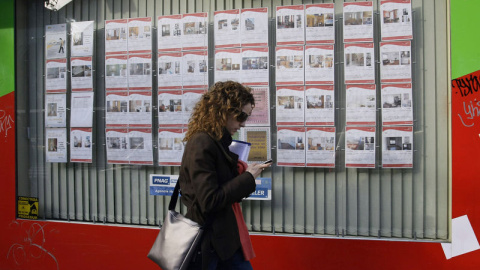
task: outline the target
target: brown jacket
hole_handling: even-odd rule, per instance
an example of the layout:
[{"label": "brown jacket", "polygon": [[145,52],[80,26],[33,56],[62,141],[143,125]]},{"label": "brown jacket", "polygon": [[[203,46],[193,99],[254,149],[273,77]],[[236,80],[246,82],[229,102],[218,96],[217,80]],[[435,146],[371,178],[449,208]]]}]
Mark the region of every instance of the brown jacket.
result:
[{"label": "brown jacket", "polygon": [[[213,216],[213,223],[205,229],[204,242],[207,241],[216,252],[221,260],[225,260],[231,257],[240,247],[240,241],[237,223],[232,207],[232,203],[240,201],[255,191],[255,180],[251,174],[246,172],[238,176],[237,167],[238,156],[228,150],[228,145],[233,141],[227,132],[218,143],[206,133],[198,133],[190,138],[186,145],[180,169],[179,180],[182,197],[182,203],[189,208],[185,216],[203,225],[208,216]],[[202,250],[206,244],[202,242]],[[196,204],[192,204],[196,199]],[[225,148],[223,152],[221,147]]]}]

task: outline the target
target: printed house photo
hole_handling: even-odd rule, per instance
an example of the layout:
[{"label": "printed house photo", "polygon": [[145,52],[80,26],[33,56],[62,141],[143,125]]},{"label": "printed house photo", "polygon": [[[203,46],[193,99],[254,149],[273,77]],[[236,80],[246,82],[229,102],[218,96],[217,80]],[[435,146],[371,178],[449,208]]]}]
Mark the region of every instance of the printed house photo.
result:
[{"label": "printed house photo", "polygon": [[364,66],[365,64],[365,62],[364,53],[346,53],[345,56],[345,62],[347,67],[356,66]]},{"label": "printed house photo", "polygon": [[221,59],[216,59],[216,70],[221,71],[225,71],[232,70],[232,59],[230,58],[219,58]]},{"label": "printed house photo", "polygon": [[130,64],[130,75],[150,75],[150,63],[133,63],[135,64]]},{"label": "printed house photo", "polygon": [[308,144],[308,150],[316,151],[321,150],[334,150],[334,137],[309,137],[307,138]]},{"label": "printed house photo", "polygon": [[77,148],[81,148],[82,146],[82,136],[74,136],[74,147]]},{"label": "printed house photo", "polygon": [[307,109],[323,109],[325,105],[325,96],[323,95],[317,96],[319,95],[310,95],[306,96],[307,105]]},{"label": "printed house photo", "polygon": [[399,65],[400,63],[400,61],[399,52],[385,52],[383,53],[382,54],[382,63],[384,66],[391,65]]},{"label": "printed house photo", "polygon": [[290,136],[292,137],[283,137],[278,139],[278,147],[279,149],[288,150],[304,150],[304,146],[303,139],[302,137]]},{"label": "printed house photo", "polygon": [[394,150],[402,150],[402,137],[386,137],[386,142],[385,140],[387,150],[393,151]]},{"label": "printed house photo", "polygon": [[401,108],[402,106],[401,94],[387,94],[383,96],[383,108]]},{"label": "printed house photo", "polygon": [[129,112],[150,112],[151,110],[151,105],[149,100],[130,100],[129,103]]},{"label": "printed house photo", "polygon": [[128,106],[128,105],[127,101],[114,100],[112,101],[107,101],[107,112],[127,112]]},{"label": "printed house photo", "polygon": [[162,37],[166,36],[170,36],[170,24],[163,24],[161,27],[162,31],[161,32]]},{"label": "printed house photo", "polygon": [[278,99],[278,105],[282,107],[284,109],[294,109],[295,107],[295,101],[294,103],[295,97],[293,96],[279,96]]},{"label": "printed house photo", "polygon": [[108,149],[121,149],[126,150],[127,148],[127,142],[125,137],[107,137],[107,145]]},{"label": "printed house photo", "polygon": [[126,64],[109,64],[111,65],[106,65],[106,76],[120,76],[124,77],[126,76],[126,72],[127,66]]},{"label": "printed house photo", "polygon": [[47,115],[50,116],[57,116],[57,103],[48,103],[47,108]]},{"label": "printed house photo", "polygon": [[48,138],[48,152],[57,152],[57,138]]},{"label": "printed house photo", "polygon": [[231,23],[232,29],[233,30],[237,30],[240,24],[240,22],[238,18],[234,18],[236,19],[232,19]]},{"label": "printed house photo", "polygon": [[374,142],[374,137],[353,136],[348,136],[350,137],[347,137],[347,148],[351,150],[373,150],[375,149]]},{"label": "printed house photo", "polygon": [[130,149],[144,149],[144,138],[142,137],[130,137],[129,139],[130,145]]},{"label": "printed house photo", "polygon": [[277,16],[277,27],[278,29],[291,28],[295,28],[295,15],[285,15],[283,16]]},{"label": "printed house photo", "polygon": [[363,12],[345,12],[344,15],[344,21],[345,25],[362,25],[363,23]]},{"label": "printed house photo", "polygon": [[83,45],[83,32],[74,32],[73,35],[73,46],[78,46]]},{"label": "printed house photo", "polygon": [[323,14],[307,14],[306,17],[306,27],[322,27],[326,24],[324,22],[325,18],[325,14],[321,13]]},{"label": "printed house photo", "polygon": [[255,22],[254,18],[247,18],[245,21],[245,30],[248,31],[253,31],[255,28]]}]

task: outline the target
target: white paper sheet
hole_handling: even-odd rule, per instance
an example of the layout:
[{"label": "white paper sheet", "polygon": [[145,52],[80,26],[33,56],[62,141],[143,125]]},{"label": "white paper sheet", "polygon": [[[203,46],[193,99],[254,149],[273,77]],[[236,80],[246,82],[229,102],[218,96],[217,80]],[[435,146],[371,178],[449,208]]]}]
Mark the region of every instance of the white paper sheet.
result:
[{"label": "white paper sheet", "polygon": [[375,127],[348,127],[347,125],[345,135],[345,167],[350,168],[375,168]]},{"label": "white paper sheet", "polygon": [[306,44],[331,44],[335,43],[335,16],[334,3],[328,3],[324,4],[309,4],[305,5],[306,25],[305,36]]},{"label": "white paper sheet", "polygon": [[373,23],[374,19],[373,14],[373,2],[369,1],[369,2],[349,2],[343,3],[343,35],[345,43],[350,42],[373,42]]},{"label": "white paper sheet", "polygon": [[151,61],[152,55],[150,54],[139,54],[135,55],[128,55],[128,66],[129,70],[128,81],[129,90],[152,90],[152,59]]},{"label": "white paper sheet", "polygon": [[94,21],[86,21],[82,22],[72,22],[71,25],[71,57],[86,56],[93,56],[93,51],[94,37],[93,35]]},{"label": "white paper sheet", "polygon": [[79,91],[93,91],[93,87],[92,64],[92,57],[71,57],[71,86],[72,92]]},{"label": "white paper sheet", "polygon": [[130,164],[143,165],[153,165],[153,156],[152,133],[152,129],[142,129],[144,128],[132,129],[130,128],[128,131],[128,142],[127,142],[129,150],[128,158]]},{"label": "white paper sheet", "polygon": [[306,136],[307,147],[306,152],[306,167],[318,167],[335,168],[335,152],[336,148],[335,135],[335,127],[307,127]]},{"label": "white paper sheet", "polygon": [[46,128],[45,132],[46,158],[46,162],[59,163],[67,163],[67,128]]},{"label": "white paper sheet", "polygon": [[107,127],[128,127],[128,102],[129,104],[128,90],[124,90],[122,91],[106,91],[106,106],[105,121]]},{"label": "white paper sheet", "polygon": [[67,37],[67,31],[66,24],[58,24],[54,25],[45,25],[45,55],[46,59],[62,58],[66,58],[68,54]]},{"label": "white paper sheet", "polygon": [[268,7],[263,8],[241,9],[241,35],[240,33],[241,43],[242,47],[257,47],[268,46]]},{"label": "white paper sheet", "polygon": [[208,13],[205,12],[203,13],[183,14],[182,21],[183,25],[182,40],[183,50],[208,50]]},{"label": "white paper sheet", "polygon": [[334,61],[334,45],[312,45],[308,46],[305,46],[305,85],[311,85],[326,84],[333,85],[334,83],[335,76],[334,72],[335,68]]},{"label": "white paper sheet", "polygon": [[380,7],[381,25],[381,32],[382,40],[398,40],[413,39],[412,22],[412,15],[411,0],[389,0],[387,1],[381,1]]},{"label": "white paper sheet", "polygon": [[277,166],[301,167],[305,167],[306,158],[305,151],[305,127],[277,127]]},{"label": "white paper sheet", "polygon": [[232,49],[220,49],[215,51],[215,72],[214,74],[215,82],[222,81],[230,80],[238,82],[240,81],[241,68],[242,62],[242,56],[240,48],[236,48]]},{"label": "white paper sheet", "polygon": [[451,259],[453,257],[461,255],[480,249],[480,245],[467,215],[465,215],[452,219],[452,243],[441,243],[444,252],[447,259]]},{"label": "white paper sheet", "polygon": [[106,91],[111,90],[120,90],[128,88],[128,55],[113,55],[111,56],[105,56],[105,85]]},{"label": "white paper sheet", "polygon": [[304,15],[304,5],[293,5],[291,6],[276,6],[276,39],[277,45],[303,45],[305,42],[305,35],[304,28],[305,30]]},{"label": "white paper sheet", "polygon": [[214,11],[214,38],[215,48],[223,48],[240,47],[241,43],[241,39],[240,30],[241,29],[240,22],[240,9],[235,9],[231,10]]},{"label": "white paper sheet", "polygon": [[182,88],[182,53],[180,52],[173,52],[169,53],[158,53],[158,90],[178,89]]},{"label": "white paper sheet", "polygon": [[128,50],[129,54],[131,53],[152,54],[152,17],[145,17],[143,18],[132,18],[128,19]]},{"label": "white paper sheet", "polygon": [[158,52],[164,52],[181,51],[182,49],[183,33],[182,14],[178,14],[174,15],[160,16],[158,18],[158,29],[157,36]]},{"label": "white paper sheet", "polygon": [[381,96],[382,112],[382,121],[383,125],[413,125],[413,115],[412,84],[382,84]]},{"label": "white paper sheet", "polygon": [[66,94],[46,94],[45,97],[45,127],[66,127]]},{"label": "white paper sheet", "polygon": [[129,102],[128,106],[129,110],[128,115],[128,119],[129,127],[145,127],[152,128],[152,91],[129,91]]},{"label": "white paper sheet", "polygon": [[303,126],[305,121],[304,116],[304,86],[285,86],[283,87],[277,87],[276,92],[276,121],[278,126],[285,125],[299,125]]},{"label": "white paper sheet", "polygon": [[390,42],[380,42],[380,54],[381,60],[380,64],[381,78],[381,83],[405,83],[412,82],[411,65],[411,45],[410,41],[394,41]]},{"label": "white paper sheet", "polygon": [[119,19],[115,20],[105,20],[105,55],[127,54],[128,50],[127,45],[127,27],[128,19]]},{"label": "white paper sheet", "polygon": [[346,84],[359,84],[357,83],[371,84],[375,83],[375,64],[374,43],[352,43],[350,44],[345,44],[344,55],[344,70],[345,76],[344,76]]},{"label": "white paper sheet", "polygon": [[187,130],[180,128],[165,129],[159,128],[158,131],[158,165],[163,166],[180,166],[184,150],[184,146],[183,139]]},{"label": "white paper sheet", "polygon": [[94,92],[76,92],[71,94],[71,103],[70,126],[73,127],[92,127],[93,123],[93,116]]},{"label": "white paper sheet", "polygon": [[346,85],[346,125],[376,125],[376,85]]},{"label": "white paper sheet", "polygon": [[385,125],[382,129],[382,168],[413,168],[413,153],[414,149],[413,138],[413,126],[398,127],[385,127]]},{"label": "white paper sheet", "polygon": [[260,47],[258,48],[242,48],[241,57],[242,57],[240,82],[245,85],[256,86],[261,86],[259,85],[267,86],[269,83],[269,51],[268,47]]},{"label": "white paper sheet", "polygon": [[182,74],[183,78],[183,88],[188,88],[192,89],[199,88],[208,88],[208,52],[205,50],[201,51],[193,51],[183,52]]},{"label": "white paper sheet", "polygon": [[46,61],[46,73],[45,85],[46,93],[65,93],[67,88],[67,62],[66,57],[62,59],[52,59]]},{"label": "white paper sheet", "polygon": [[158,91],[158,123],[159,127],[175,127],[182,126],[184,123],[183,115],[182,96],[182,90],[177,90],[173,91]]},{"label": "white paper sheet", "polygon": [[310,126],[334,126],[335,106],[334,99],[335,101],[334,89],[334,85],[318,85],[316,86],[306,86],[305,95],[306,102],[305,113],[305,125]]},{"label": "white paper sheet", "polygon": [[184,89],[182,95],[183,113],[183,117],[182,117],[184,125],[187,125],[190,119],[193,109],[196,104],[200,99],[203,94],[207,92],[207,89],[197,90],[192,90]]},{"label": "white paper sheet", "polygon": [[71,128],[70,131],[70,162],[92,163],[92,128]]},{"label": "white paper sheet", "polygon": [[285,46],[283,47],[276,47],[276,85],[304,85],[304,46]]},{"label": "white paper sheet", "polygon": [[110,129],[106,128],[106,142],[107,162],[110,164],[129,164],[129,160],[128,153],[129,155],[128,129]]}]

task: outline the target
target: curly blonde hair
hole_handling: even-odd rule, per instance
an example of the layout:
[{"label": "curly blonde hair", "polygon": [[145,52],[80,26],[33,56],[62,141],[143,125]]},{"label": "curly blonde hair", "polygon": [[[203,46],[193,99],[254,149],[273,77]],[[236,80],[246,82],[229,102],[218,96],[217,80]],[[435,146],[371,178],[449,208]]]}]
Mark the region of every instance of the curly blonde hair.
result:
[{"label": "curly blonde hair", "polygon": [[203,95],[202,96],[193,109],[192,114],[189,120],[187,132],[183,141],[187,142],[192,136],[198,132],[205,132],[214,138],[218,140],[223,136],[223,129],[227,123],[228,116],[233,114],[236,116],[242,112],[242,108],[249,103],[255,106],[253,94],[251,92],[251,88],[234,81],[226,81],[224,82],[218,82],[213,85],[208,92]]}]

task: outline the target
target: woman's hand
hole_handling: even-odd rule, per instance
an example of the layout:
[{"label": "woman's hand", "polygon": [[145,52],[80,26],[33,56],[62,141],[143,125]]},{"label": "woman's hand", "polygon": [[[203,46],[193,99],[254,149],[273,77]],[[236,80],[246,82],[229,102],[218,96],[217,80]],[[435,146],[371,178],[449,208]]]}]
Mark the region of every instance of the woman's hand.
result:
[{"label": "woman's hand", "polygon": [[270,167],[272,163],[265,164],[263,163],[256,163],[248,165],[248,167],[246,171],[251,173],[255,179],[256,178],[261,175],[261,173],[264,169]]}]

